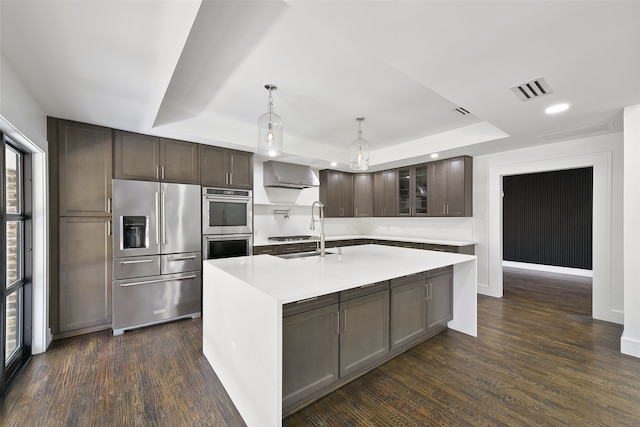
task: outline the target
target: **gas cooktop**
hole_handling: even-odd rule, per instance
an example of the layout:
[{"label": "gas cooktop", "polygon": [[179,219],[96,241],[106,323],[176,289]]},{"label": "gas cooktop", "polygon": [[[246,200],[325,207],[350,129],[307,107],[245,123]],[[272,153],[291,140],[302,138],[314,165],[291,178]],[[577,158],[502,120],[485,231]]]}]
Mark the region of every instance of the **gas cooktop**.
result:
[{"label": "gas cooktop", "polygon": [[318,236],[306,235],[295,235],[291,236],[279,236],[269,237],[268,240],[273,241],[289,241],[310,240],[318,240]]}]

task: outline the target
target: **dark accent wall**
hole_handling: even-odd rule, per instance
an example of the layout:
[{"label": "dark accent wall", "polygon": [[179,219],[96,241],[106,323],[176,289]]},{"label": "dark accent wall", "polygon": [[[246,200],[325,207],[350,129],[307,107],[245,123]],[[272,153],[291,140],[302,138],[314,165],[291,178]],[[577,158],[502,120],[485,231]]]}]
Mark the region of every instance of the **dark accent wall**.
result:
[{"label": "dark accent wall", "polygon": [[509,261],[558,266],[592,270],[592,223],[593,201],[593,167],[583,168],[504,177],[503,182],[504,195],[503,200],[503,259]]}]

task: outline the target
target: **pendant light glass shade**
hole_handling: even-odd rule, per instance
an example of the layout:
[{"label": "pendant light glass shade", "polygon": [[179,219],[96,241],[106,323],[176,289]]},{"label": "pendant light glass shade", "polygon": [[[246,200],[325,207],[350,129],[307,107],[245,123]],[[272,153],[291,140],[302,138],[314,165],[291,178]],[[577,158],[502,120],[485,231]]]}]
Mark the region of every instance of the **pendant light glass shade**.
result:
[{"label": "pendant light glass shade", "polygon": [[362,136],[361,124],[364,118],[357,118],[358,126],[357,138],[351,143],[350,152],[350,170],[359,170],[363,171],[368,169],[369,165],[369,144]]},{"label": "pendant light glass shade", "polygon": [[277,90],[277,86],[270,84],[265,85],[265,87],[269,91],[268,106],[268,111],[260,116],[258,120],[259,135],[258,148],[259,153],[270,156],[276,156],[282,153],[282,140],[283,132],[281,119],[277,114],[273,113],[273,100],[271,96],[271,91]]}]

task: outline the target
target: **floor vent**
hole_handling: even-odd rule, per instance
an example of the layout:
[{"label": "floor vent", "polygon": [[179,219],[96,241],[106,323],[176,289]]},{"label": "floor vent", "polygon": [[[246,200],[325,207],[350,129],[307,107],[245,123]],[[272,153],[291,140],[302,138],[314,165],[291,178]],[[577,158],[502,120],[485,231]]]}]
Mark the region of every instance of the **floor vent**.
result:
[{"label": "floor vent", "polygon": [[538,138],[546,142],[559,141],[557,140],[574,139],[580,137],[584,137],[590,135],[598,134],[606,132],[613,130],[613,124],[600,124],[591,126],[575,129],[538,136]]},{"label": "floor vent", "polygon": [[462,115],[467,115],[472,114],[469,111],[462,107],[458,107],[452,110],[453,111],[457,112]]},{"label": "floor vent", "polygon": [[526,82],[522,83],[511,88],[511,89],[521,101],[525,102],[534,99],[542,97],[553,93],[547,82],[542,77]]}]

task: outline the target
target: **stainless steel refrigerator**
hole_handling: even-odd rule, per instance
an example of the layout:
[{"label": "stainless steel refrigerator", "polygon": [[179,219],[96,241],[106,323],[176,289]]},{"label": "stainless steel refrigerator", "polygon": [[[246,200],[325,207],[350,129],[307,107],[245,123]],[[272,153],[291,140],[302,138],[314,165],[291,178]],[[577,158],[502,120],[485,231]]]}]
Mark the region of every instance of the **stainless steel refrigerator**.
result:
[{"label": "stainless steel refrigerator", "polygon": [[200,186],[195,185],[123,180],[113,180],[113,334],[120,335],[126,330],[185,317],[199,317],[201,313],[201,269],[202,265],[201,250]]}]

